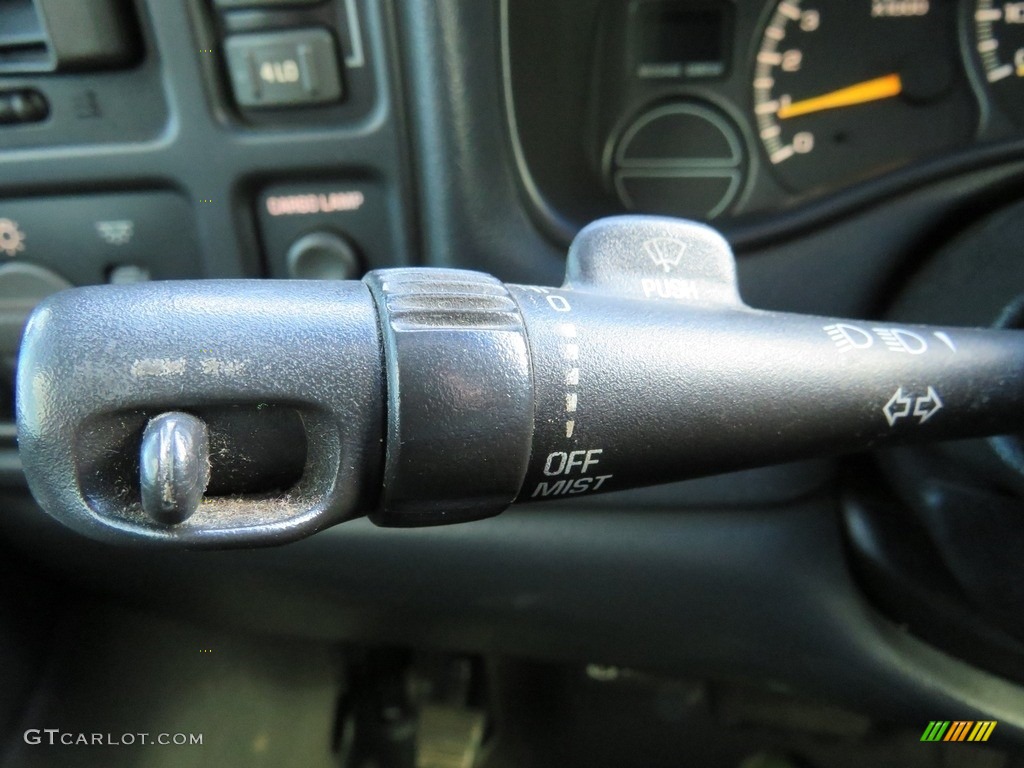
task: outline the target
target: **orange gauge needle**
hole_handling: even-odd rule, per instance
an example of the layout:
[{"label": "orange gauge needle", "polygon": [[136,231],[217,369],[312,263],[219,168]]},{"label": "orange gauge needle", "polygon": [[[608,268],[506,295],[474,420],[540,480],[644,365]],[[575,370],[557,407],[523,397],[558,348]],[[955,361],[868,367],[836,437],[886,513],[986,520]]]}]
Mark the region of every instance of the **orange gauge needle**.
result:
[{"label": "orange gauge needle", "polygon": [[822,95],[782,105],[776,113],[779,119],[785,119],[831,109],[861,104],[897,96],[902,92],[902,82],[899,74],[890,74],[884,76],[839,89]]}]

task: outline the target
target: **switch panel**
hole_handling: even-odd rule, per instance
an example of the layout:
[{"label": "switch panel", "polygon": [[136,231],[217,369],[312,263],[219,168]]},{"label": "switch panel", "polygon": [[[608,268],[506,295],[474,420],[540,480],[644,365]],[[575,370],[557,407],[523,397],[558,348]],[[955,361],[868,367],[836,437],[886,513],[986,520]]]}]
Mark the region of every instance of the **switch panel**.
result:
[{"label": "switch panel", "polygon": [[334,39],[328,30],[321,28],[306,29],[235,35],[228,37],[225,43],[225,52],[236,101],[240,107],[290,107],[329,103],[339,101],[343,94],[341,71]]},{"label": "switch panel", "polygon": [[105,283],[110,269],[125,265],[139,266],[149,270],[154,280],[193,277],[201,273],[198,241],[193,213],[186,199],[167,190],[127,193],[0,199],[0,262],[22,261],[56,270],[75,285]]}]

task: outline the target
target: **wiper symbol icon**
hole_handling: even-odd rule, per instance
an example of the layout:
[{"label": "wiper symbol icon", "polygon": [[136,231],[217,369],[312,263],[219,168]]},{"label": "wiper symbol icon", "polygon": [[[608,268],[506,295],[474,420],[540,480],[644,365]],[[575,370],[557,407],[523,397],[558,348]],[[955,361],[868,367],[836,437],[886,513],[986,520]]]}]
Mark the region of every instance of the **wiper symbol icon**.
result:
[{"label": "wiper symbol icon", "polygon": [[678,239],[661,237],[649,239],[643,243],[643,248],[655,265],[663,268],[666,273],[670,272],[672,268],[678,266],[688,246],[686,242]]}]

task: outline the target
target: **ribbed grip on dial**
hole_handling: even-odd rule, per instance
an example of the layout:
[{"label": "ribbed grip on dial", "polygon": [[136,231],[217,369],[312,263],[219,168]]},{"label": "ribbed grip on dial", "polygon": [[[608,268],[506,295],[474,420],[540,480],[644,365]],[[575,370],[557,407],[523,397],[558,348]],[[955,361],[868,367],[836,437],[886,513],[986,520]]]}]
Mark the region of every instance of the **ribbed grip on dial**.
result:
[{"label": "ribbed grip on dial", "polygon": [[458,329],[518,330],[523,326],[517,306],[502,283],[489,275],[461,270],[439,270],[427,272],[415,269],[396,269],[376,272],[380,283],[380,296],[384,302],[392,328],[398,331]]},{"label": "ribbed grip on dial", "polygon": [[487,274],[458,270],[391,269],[372,272],[365,278],[377,305],[385,355],[388,408],[384,488],[379,509],[370,516],[378,525],[415,526],[452,523],[494,515],[505,509],[517,495],[525,475],[532,440],[534,411],[533,390],[526,332],[518,307],[502,283]]}]

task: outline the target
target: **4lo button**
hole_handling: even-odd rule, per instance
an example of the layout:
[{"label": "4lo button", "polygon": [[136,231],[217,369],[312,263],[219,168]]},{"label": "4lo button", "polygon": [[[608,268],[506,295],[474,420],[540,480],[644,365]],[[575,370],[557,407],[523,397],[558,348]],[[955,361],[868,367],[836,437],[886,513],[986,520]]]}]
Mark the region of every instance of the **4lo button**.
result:
[{"label": "4lo button", "polygon": [[236,102],[243,107],[294,107],[337,102],[343,95],[341,72],[334,39],[327,29],[311,28],[286,31],[236,35],[229,37],[225,43],[225,52]]}]

